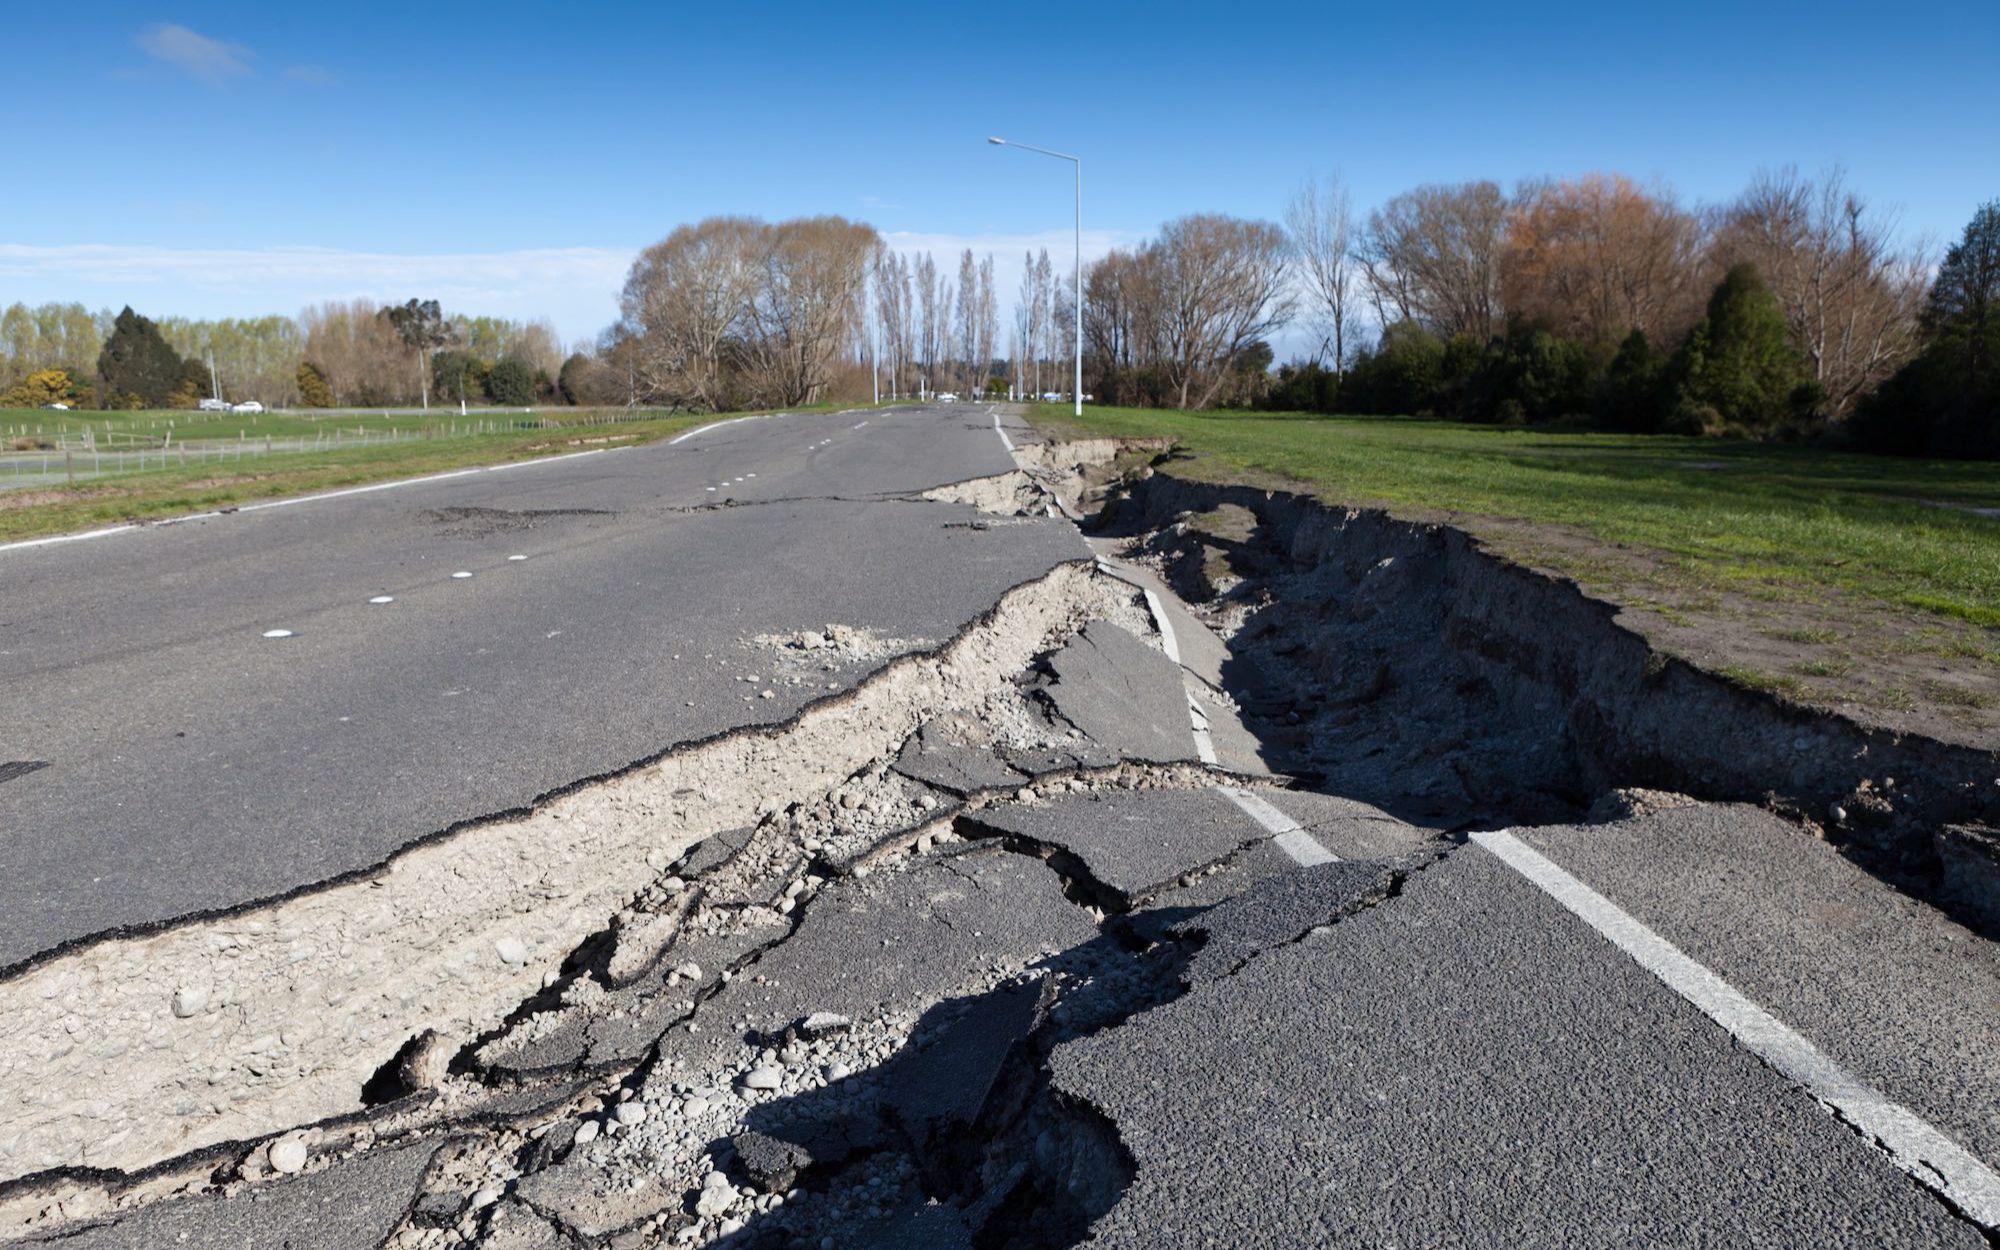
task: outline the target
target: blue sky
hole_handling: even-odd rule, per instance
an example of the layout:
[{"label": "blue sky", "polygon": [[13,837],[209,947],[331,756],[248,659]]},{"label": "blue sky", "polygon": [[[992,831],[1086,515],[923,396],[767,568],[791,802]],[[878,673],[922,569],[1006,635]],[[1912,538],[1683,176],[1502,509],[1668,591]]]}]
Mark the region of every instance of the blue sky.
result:
[{"label": "blue sky", "polygon": [[0,303],[72,298],[161,314],[291,313],[322,297],[438,295],[459,311],[550,316],[569,338],[608,324],[629,256],[679,223],[721,211],[780,217],[830,211],[871,221],[897,246],[996,251],[1011,291],[1025,245],[1069,246],[1069,167],[983,143],[993,133],[1084,155],[1087,252],[1138,239],[1168,217],[1203,209],[1274,218],[1305,173],[1339,170],[1361,210],[1419,182],[1614,171],[1667,182],[1693,201],[1727,199],[1761,166],[1845,164],[1855,187],[1900,211],[1909,233],[1954,237],[1980,201],[2000,196],[2000,113],[1991,87],[2000,57],[2000,7],[1991,0],[1881,4],[1349,4],[1009,6],[874,5],[345,4],[303,17],[295,5],[99,1],[9,14],[10,74],[16,179],[0,213]]}]

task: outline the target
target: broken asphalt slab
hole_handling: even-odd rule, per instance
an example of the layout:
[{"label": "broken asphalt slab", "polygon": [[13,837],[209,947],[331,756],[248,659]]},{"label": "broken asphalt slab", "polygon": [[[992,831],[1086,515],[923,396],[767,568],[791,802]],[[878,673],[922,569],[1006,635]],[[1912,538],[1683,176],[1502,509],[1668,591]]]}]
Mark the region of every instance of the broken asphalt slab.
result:
[{"label": "broken asphalt slab", "polygon": [[71,1227],[22,1244],[58,1246],[65,1250],[157,1250],[162,1247],[199,1247],[203,1250],[375,1250],[406,1216],[420,1180],[439,1144],[433,1142],[356,1156],[312,1173],[251,1187],[230,1195],[204,1195],[150,1207],[80,1228]]},{"label": "broken asphalt slab", "polygon": [[1098,620],[1047,660],[1048,677],[1041,686],[1057,714],[1101,747],[1129,759],[1163,763],[1191,760],[1197,756],[1180,667],[1118,626]]},{"label": "broken asphalt slab", "polygon": [[967,830],[1046,850],[1059,871],[1067,870],[1081,878],[1097,904],[1121,912],[1176,883],[1182,877],[1230,858],[1242,849],[1273,835],[1225,796],[1214,790],[1102,790],[992,808],[961,818]]},{"label": "broken asphalt slab", "polygon": [[702,1033],[678,1026],[660,1040],[661,1056],[699,1066],[716,1060],[748,1035],[778,1036],[791,1024],[817,1012],[833,1012],[857,1020],[882,1010],[917,1006],[958,993],[975,970],[1003,962],[1021,965],[1094,939],[1099,932],[1088,914],[1065,899],[1058,877],[1034,859],[991,848],[975,848],[912,861],[904,870],[833,882],[816,897],[794,935],[737,975],[696,1014]]},{"label": "broken asphalt slab", "polygon": [[972,742],[966,734],[939,720],[927,723],[904,744],[894,765],[895,771],[918,782],[934,786],[962,797],[983,791],[1012,789],[1026,782],[1027,775],[1012,768],[987,747]]}]

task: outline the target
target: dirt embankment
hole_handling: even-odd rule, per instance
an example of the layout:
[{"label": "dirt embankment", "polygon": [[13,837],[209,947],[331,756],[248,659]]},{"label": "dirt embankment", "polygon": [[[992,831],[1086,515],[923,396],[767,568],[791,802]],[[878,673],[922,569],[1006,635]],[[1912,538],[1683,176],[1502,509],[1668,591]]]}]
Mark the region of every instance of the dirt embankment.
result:
[{"label": "dirt embankment", "polygon": [[1229,640],[1233,661],[1226,676],[1281,766],[1322,778],[1346,792],[1432,818],[1470,812],[1473,823],[1535,822],[1577,814],[1619,788],[1665,789],[1708,799],[1759,802],[1808,823],[1882,875],[1990,934],[2000,926],[2000,760],[1993,753],[1856,721],[1749,688],[1661,651],[1574,583],[1505,560],[1459,529],[1252,488],[1198,483],[1142,469],[1114,493],[1093,526],[1152,561]]}]

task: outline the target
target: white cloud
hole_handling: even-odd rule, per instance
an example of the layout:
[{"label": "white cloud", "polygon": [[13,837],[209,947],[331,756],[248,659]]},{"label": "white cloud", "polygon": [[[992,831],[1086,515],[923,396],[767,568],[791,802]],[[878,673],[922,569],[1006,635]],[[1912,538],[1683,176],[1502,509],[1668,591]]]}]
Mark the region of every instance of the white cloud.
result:
[{"label": "white cloud", "polygon": [[0,286],[23,301],[69,300],[114,307],[129,302],[150,314],[206,317],[292,314],[321,300],[361,298],[399,302],[410,297],[437,298],[453,311],[524,318],[549,317],[567,339],[592,335],[617,317],[617,297],[637,249],[555,248],[482,253],[392,254],[309,247],[183,249],[112,245],[37,246],[0,243]]},{"label": "white cloud", "polygon": [[150,57],[183,70],[204,81],[214,83],[251,72],[248,61],[253,54],[243,46],[210,38],[183,26],[169,23],[154,25],[138,37],[137,43]]}]

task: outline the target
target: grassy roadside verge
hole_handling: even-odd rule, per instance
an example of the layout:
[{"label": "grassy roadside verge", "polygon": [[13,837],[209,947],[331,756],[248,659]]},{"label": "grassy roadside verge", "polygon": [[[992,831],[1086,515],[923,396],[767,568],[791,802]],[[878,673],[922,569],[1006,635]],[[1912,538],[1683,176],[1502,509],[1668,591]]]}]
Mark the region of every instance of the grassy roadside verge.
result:
[{"label": "grassy roadside verge", "polygon": [[[239,461],[153,470],[69,487],[0,491],[0,542],[48,536],[133,521],[155,520],[269,499],[467,468],[521,461],[601,447],[637,446],[662,440],[694,427],[741,414],[649,416],[628,421],[273,455]],[[824,405],[784,411],[831,411],[856,405]]]},{"label": "grassy roadside verge", "polygon": [[1972,509],[2000,507],[2000,465],[1850,455],[1797,446],[1483,426],[1402,419],[1090,409],[1078,420],[1063,406],[1036,405],[1029,418],[1054,436],[1171,437],[1188,457],[1171,466],[1181,476],[1305,491],[1335,503],[1385,507],[1401,516],[1451,521],[1516,559],[1572,576],[1595,594],[1652,616],[1684,651],[1700,651],[1742,681],[1813,701],[1851,703],[1895,713],[1935,711],[1963,727],[1986,725],[2000,693],[2000,519]]}]

